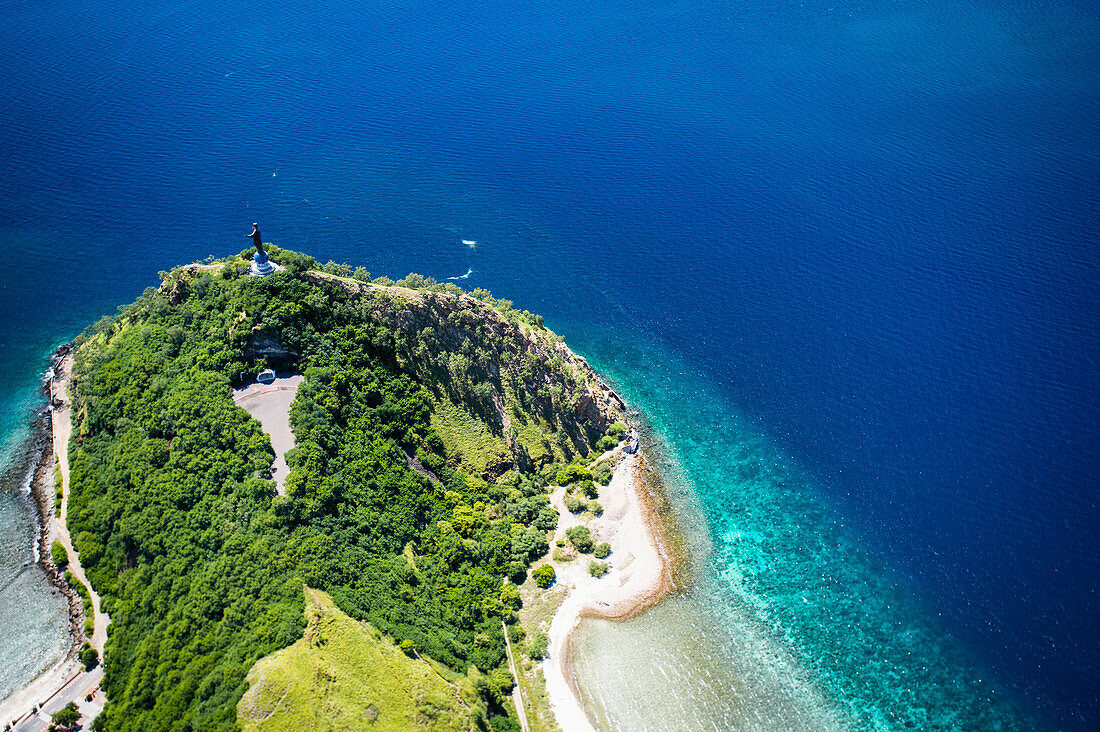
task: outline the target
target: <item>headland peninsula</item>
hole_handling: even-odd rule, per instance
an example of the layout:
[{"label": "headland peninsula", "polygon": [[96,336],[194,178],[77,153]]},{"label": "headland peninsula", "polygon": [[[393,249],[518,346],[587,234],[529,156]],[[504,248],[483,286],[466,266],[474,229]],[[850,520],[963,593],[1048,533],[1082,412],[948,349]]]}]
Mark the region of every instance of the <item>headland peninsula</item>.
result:
[{"label": "headland peninsula", "polygon": [[321,265],[306,255],[267,245],[274,267],[257,274],[249,253],[174,268],[114,317],[101,319],[56,356],[50,380],[53,457],[39,482],[44,525],[42,561],[73,600],[73,650],[66,659],[0,704],[0,723],[22,731],[75,722],[95,730],[205,730],[364,729],[517,730],[592,729],[569,668],[569,635],[583,615],[624,618],[655,603],[673,588],[673,566],[659,500],[626,404],[541,318],[487,293],[412,275],[396,282],[344,264]]}]

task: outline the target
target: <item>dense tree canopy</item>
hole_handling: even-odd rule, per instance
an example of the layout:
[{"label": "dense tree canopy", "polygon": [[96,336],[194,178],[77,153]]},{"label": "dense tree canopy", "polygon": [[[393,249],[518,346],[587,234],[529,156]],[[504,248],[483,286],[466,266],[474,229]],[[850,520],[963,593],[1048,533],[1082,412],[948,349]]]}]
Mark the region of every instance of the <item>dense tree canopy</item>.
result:
[{"label": "dense tree canopy", "polygon": [[[533,316],[472,317],[423,308],[415,318],[396,290],[318,276],[310,258],[277,251],[288,270],[263,279],[246,277],[238,261],[176,270],[113,320],[103,320],[81,336],[73,380],[77,427],[70,450],[73,483],[68,523],[84,566],[113,620],[104,661],[109,703],[96,726],[121,730],[234,730],[236,705],[246,687],[245,674],[257,659],[300,638],[303,625],[302,582],[329,592],[344,613],[370,622],[399,641],[460,671],[474,664],[487,674],[484,693],[499,726],[508,727],[500,702],[507,680],[501,620],[512,622],[519,597],[502,579],[522,580],[531,562],[547,552],[546,534],[558,521],[544,494],[546,479],[574,454],[586,452],[601,437],[607,421],[583,418],[583,380],[529,344],[554,342],[552,333],[521,341],[508,335],[542,328]],[[306,377],[290,413],[297,446],[288,456],[287,496],[277,496],[266,473],[274,454],[258,423],[232,402],[230,385],[266,366],[303,371]]]}]

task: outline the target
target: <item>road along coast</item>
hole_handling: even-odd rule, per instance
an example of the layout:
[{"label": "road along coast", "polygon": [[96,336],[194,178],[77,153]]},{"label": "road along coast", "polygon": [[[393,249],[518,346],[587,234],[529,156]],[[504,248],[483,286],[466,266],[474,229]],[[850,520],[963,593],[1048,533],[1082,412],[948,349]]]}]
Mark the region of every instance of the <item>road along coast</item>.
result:
[{"label": "road along coast", "polygon": [[[60,508],[55,516],[51,512],[52,496],[44,484],[51,481],[38,481],[37,489],[44,494],[40,501],[43,525],[42,558],[48,564],[52,541],[59,541],[68,553],[69,563],[66,569],[89,590],[93,608],[93,632],[87,640],[102,660],[110,618],[103,612],[100,599],[88,581],[72,543],[66,524],[66,514],[69,498],[69,470],[67,449],[72,431],[71,404],[68,388],[72,373],[73,355],[69,350],[54,366],[49,379],[50,415],[53,460],[60,472],[63,494]],[[101,710],[105,699],[99,685],[103,673],[102,664],[86,672],[75,656],[80,644],[85,639],[81,617],[77,617],[73,627],[75,641],[67,657],[47,670],[32,682],[0,702],[0,724],[12,723],[12,729],[20,731],[44,730],[48,727],[50,714],[59,710],[69,702],[74,700],[82,712],[82,721],[86,726]],[[60,571],[51,565],[51,576],[60,577]],[[75,604],[80,614],[78,599]]]}]

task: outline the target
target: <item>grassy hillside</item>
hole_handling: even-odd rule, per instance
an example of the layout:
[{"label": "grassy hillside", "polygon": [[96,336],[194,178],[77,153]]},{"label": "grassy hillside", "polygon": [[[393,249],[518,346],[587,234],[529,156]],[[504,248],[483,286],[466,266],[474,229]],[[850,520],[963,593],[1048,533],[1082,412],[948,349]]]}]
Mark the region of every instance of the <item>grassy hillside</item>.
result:
[{"label": "grassy hillside", "polygon": [[301,640],[260,660],[248,673],[249,689],[237,705],[239,725],[246,732],[337,732],[427,730],[463,732],[476,728],[476,719],[485,719],[485,709],[471,680],[404,653],[371,625],[354,620],[338,609],[327,594],[306,588],[306,627]]}]

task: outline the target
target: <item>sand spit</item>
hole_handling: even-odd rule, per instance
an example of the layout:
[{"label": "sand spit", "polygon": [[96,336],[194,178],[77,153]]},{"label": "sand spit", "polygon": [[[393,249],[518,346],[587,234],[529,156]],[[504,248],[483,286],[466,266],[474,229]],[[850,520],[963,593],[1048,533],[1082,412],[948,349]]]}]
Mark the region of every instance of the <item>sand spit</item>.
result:
[{"label": "sand spit", "polygon": [[628,618],[654,605],[673,590],[672,559],[663,540],[660,521],[653,506],[654,501],[639,474],[645,467],[642,455],[628,454],[623,456],[609,485],[601,488],[599,501],[604,507],[603,515],[586,520],[567,511],[564,504],[565,488],[556,488],[550,499],[561,515],[555,538],[562,539],[570,526],[588,525],[596,542],[606,542],[611,545],[610,570],[603,578],[593,578],[588,571],[589,555],[581,555],[569,562],[553,561],[558,583],[572,588],[568,597],[553,617],[548,634],[548,656],[543,666],[548,696],[558,723],[565,732],[595,730],[579,699],[569,661],[569,638],[583,617],[597,617],[616,620]]}]

